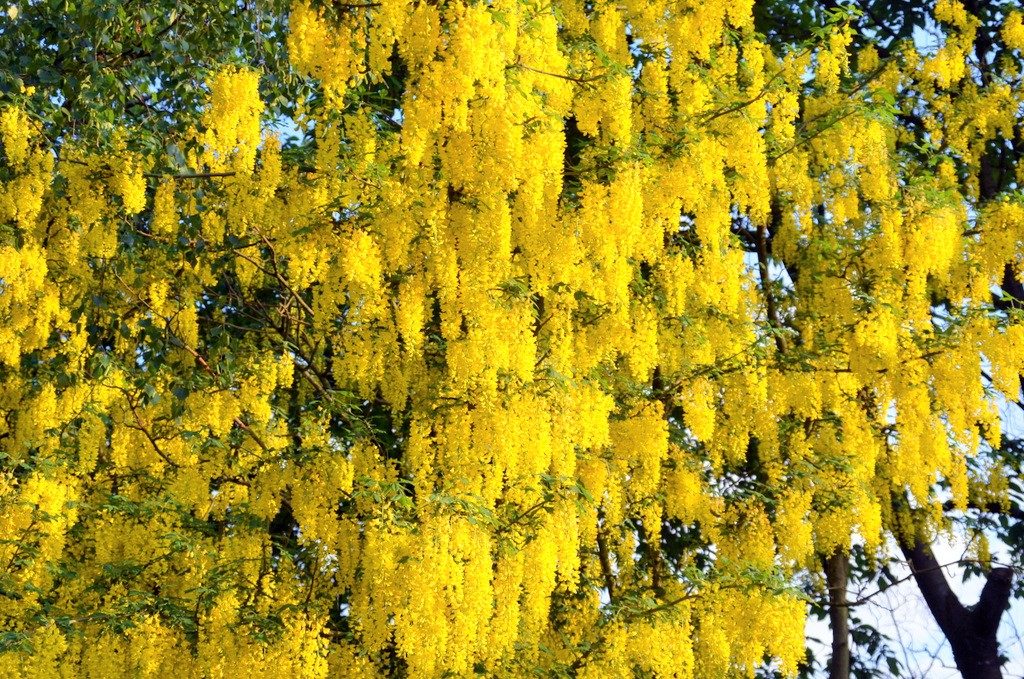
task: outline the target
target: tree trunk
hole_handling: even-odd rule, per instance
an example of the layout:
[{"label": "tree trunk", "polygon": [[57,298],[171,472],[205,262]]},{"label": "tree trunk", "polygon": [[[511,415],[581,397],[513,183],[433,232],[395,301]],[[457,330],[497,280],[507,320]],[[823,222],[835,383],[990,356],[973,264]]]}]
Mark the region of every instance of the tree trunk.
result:
[{"label": "tree trunk", "polygon": [[1000,619],[1009,601],[1013,574],[1010,568],[998,568],[991,571],[977,603],[971,607],[963,606],[951,589],[941,567],[928,544],[918,539],[912,547],[901,541],[901,548],[910,564],[916,581],[932,614],[950,643],[957,667],[964,679],[1002,679],[1000,654],[996,635]]},{"label": "tree trunk", "polygon": [[831,654],[828,667],[830,679],[849,679],[851,658],[850,654],[849,611],[847,596],[847,590],[849,570],[848,558],[846,554],[838,550],[824,560],[824,570],[828,587],[830,627],[832,632]]}]

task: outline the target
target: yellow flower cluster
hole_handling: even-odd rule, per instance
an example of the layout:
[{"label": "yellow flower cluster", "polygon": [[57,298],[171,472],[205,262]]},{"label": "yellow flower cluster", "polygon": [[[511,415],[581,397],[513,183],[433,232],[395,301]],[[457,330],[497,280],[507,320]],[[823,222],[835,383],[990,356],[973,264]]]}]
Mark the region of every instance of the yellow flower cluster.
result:
[{"label": "yellow flower cluster", "polygon": [[0,219],[6,222],[14,222],[22,230],[34,236],[33,228],[42,208],[43,198],[48,187],[53,166],[53,156],[49,151],[42,148],[28,115],[19,108],[9,107],[0,112],[0,139],[6,160],[6,166],[13,176],[0,184]]},{"label": "yellow flower cluster", "polygon": [[[999,437],[999,418],[988,385],[1015,399],[1024,365],[1023,327],[992,308],[991,287],[1024,266],[1023,207],[1011,198],[978,205],[980,152],[1011,134],[1021,94],[1002,83],[964,85],[963,55],[977,23],[956,0],[938,2],[935,16],[950,36],[937,55],[885,61],[868,49],[851,61],[849,29],[838,26],[815,52],[774,55],[754,33],[750,2],[385,2],[321,9],[293,2],[287,47],[296,73],[317,83],[325,95],[291,122],[312,134],[316,148],[299,168],[263,128],[258,72],[229,66],[209,76],[210,101],[185,145],[194,174],[144,181],[153,163],[120,137],[108,156],[69,148],[56,164],[18,108],[0,110],[3,173],[0,218],[0,432],[16,465],[0,475],[0,581],[5,629],[36,651],[0,654],[3,676],[392,676],[551,675],[692,677],[749,676],[770,656],[791,677],[803,656],[804,604],[773,583],[857,541],[873,552],[900,523],[898,499],[938,508],[936,481],[946,481],[960,506],[998,475],[978,479],[966,460]],[[875,91],[924,91],[923,125],[951,159],[907,177],[896,148],[905,133],[876,111]],[[390,120],[352,103],[361,85],[380,83],[395,62],[402,65],[400,100]],[[710,546],[661,551],[662,541],[685,535]],[[1005,43],[1019,46],[1020,17],[1007,18]],[[744,492],[752,464],[764,491]],[[949,318],[935,318],[933,300],[948,300]]]},{"label": "yellow flower cluster", "polygon": [[1024,50],[1024,14],[1019,11],[1014,11],[1007,14],[1002,30],[1002,38],[1009,49]]},{"label": "yellow flower cluster", "polygon": [[23,355],[45,346],[56,320],[63,320],[57,290],[47,283],[48,270],[44,251],[34,244],[18,249],[8,246],[0,246],[0,318],[4,319],[0,327],[0,364],[17,367]]},{"label": "yellow flower cluster", "polygon": [[261,140],[261,125],[260,116],[263,110],[263,104],[259,94],[259,76],[254,70],[229,68],[216,72],[208,84],[210,91],[210,102],[203,121],[206,129],[200,139],[204,148],[203,160],[213,172],[230,169],[240,172],[251,172]]}]

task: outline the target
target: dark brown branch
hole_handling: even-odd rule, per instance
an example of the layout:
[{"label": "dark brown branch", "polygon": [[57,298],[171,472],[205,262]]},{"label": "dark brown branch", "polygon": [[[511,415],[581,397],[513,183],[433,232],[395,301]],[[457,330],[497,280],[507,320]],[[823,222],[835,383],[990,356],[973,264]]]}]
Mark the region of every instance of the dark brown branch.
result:
[{"label": "dark brown branch", "polygon": [[[884,589],[878,589],[873,592],[862,596],[852,601],[848,601],[844,606],[851,608],[863,605],[867,603],[877,596],[883,593],[894,586],[901,584],[916,577],[913,571],[909,575],[896,579],[892,579]],[[943,569],[948,567],[970,563],[980,563],[975,559],[956,559],[952,561],[937,565],[936,569]]]},{"label": "dark brown branch", "polygon": [[850,651],[849,606],[847,599],[847,589],[849,574],[848,556],[841,551],[837,551],[822,560],[828,589],[830,626],[832,635],[831,654],[829,661],[829,679],[848,679],[850,675],[851,659]]},{"label": "dark brown branch", "polygon": [[741,101],[715,112],[710,114],[700,122],[707,124],[715,120],[720,117],[739,111],[757,102],[765,97],[768,93],[772,85],[784,75],[785,69],[780,69],[768,80],[757,94],[747,100]]},{"label": "dark brown branch", "polygon": [[901,548],[911,568],[914,577],[928,606],[940,627],[948,635],[947,629],[951,628],[955,619],[966,615],[966,609],[959,601],[949,585],[941,566],[935,557],[929,544],[918,539],[910,547],[901,541]]},{"label": "dark brown branch", "polygon": [[915,579],[928,607],[943,633],[950,643],[957,666],[964,679],[1002,679],[1001,663],[996,632],[1003,612],[1009,603],[1013,573],[1010,568],[1003,567],[994,569],[990,572],[978,603],[972,607],[963,606],[951,588],[929,544],[919,536],[912,541],[900,540],[900,546],[910,565]]},{"label": "dark brown branch", "polygon": [[[769,254],[768,253],[768,227],[764,224],[757,226],[757,247],[758,269],[762,293],[765,299],[766,309],[769,324],[773,331],[777,348],[780,353],[785,353],[787,348],[786,340],[783,334],[783,327],[771,287]],[[773,204],[772,209],[772,219],[776,226],[781,219],[781,215],[777,206]]]},{"label": "dark brown branch", "polygon": [[226,171],[222,172],[190,173],[175,174],[159,173],[143,173],[146,178],[164,178],[174,180],[179,180],[229,177],[236,176],[237,173],[233,171]]},{"label": "dark brown branch", "polygon": [[136,406],[132,403],[130,398],[126,398],[126,402],[133,415],[137,425],[137,429],[142,432],[151,445],[154,450],[161,459],[167,464],[173,468],[177,468],[180,466],[169,457],[159,446],[156,439],[144,425],[137,411]]},{"label": "dark brown branch", "polygon": [[[985,502],[980,504],[974,501],[969,501],[967,505],[967,509],[974,510],[986,513],[1000,515],[1004,515],[1018,521],[1024,521],[1024,510],[1017,506],[1012,505],[1006,506],[994,501]],[[948,501],[943,504],[944,512],[956,511],[957,507],[953,501]]]},{"label": "dark brown branch", "polygon": [[615,595],[614,576],[611,564],[607,542],[604,533],[604,526],[598,527],[597,537],[598,554],[603,577],[610,601],[614,600]]},{"label": "dark brown branch", "polygon": [[572,76],[554,73],[534,68],[523,63],[518,60],[506,68],[521,68],[537,74],[553,77],[581,84],[586,84],[598,81],[607,77],[608,73],[584,77]]},{"label": "dark brown branch", "polygon": [[978,601],[973,608],[972,613],[978,633],[985,636],[995,636],[1002,615],[1008,604],[1012,588],[1013,572],[1010,567],[1000,567],[992,570],[989,574]]}]

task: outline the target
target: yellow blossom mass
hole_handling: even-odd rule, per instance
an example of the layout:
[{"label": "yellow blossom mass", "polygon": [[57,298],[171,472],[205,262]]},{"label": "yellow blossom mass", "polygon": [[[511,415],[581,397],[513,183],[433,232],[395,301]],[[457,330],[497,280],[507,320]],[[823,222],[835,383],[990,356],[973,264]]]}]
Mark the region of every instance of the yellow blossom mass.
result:
[{"label": "yellow blossom mass", "polygon": [[[856,544],[881,555],[886,537],[905,529],[910,508],[940,508],[942,485],[960,507],[986,483],[996,503],[1007,485],[976,477],[968,461],[1000,437],[995,391],[1015,400],[1024,368],[1024,325],[993,305],[992,290],[1009,270],[1024,273],[1024,206],[1012,196],[978,206],[978,165],[985,145],[1012,135],[1023,92],[1001,83],[975,84],[964,69],[976,22],[956,0],[938,3],[934,19],[949,28],[949,41],[925,59],[852,52],[852,29],[838,21],[818,44],[779,55],[754,30],[750,0],[649,2],[496,0],[490,3],[391,0],[333,8],[294,0],[286,37],[292,72],[319,88],[286,122],[308,141],[303,156],[264,115],[260,70],[232,64],[209,72],[207,106],[174,151],[138,149],[131,129],[113,130],[108,150],[69,143],[58,156],[19,106],[0,110],[0,507],[0,615],[5,627],[0,677],[279,677],[750,677],[767,662],[792,677],[803,660],[806,604],[790,576]],[[933,170],[900,165],[893,93],[912,86],[926,92],[925,124],[951,155]],[[1003,29],[1006,45],[1022,50],[1021,13],[1010,13]],[[387,98],[385,114],[366,102]]]}]

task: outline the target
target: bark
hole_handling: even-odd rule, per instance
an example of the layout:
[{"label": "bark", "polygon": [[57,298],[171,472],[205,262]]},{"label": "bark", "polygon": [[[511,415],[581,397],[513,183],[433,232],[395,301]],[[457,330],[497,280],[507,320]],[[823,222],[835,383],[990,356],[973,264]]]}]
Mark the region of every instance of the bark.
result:
[{"label": "bark", "polygon": [[1013,576],[1010,568],[996,568],[991,571],[978,601],[974,606],[965,607],[952,590],[941,567],[927,543],[917,538],[912,546],[901,540],[901,548],[911,566],[913,574],[928,607],[943,633],[950,643],[957,667],[964,679],[1002,679],[1000,654],[996,635],[1000,619],[1009,601]]},{"label": "bark", "polygon": [[849,609],[847,597],[847,589],[849,573],[849,567],[847,555],[839,550],[824,560],[824,570],[828,587],[830,628],[832,633],[831,654],[828,667],[830,679],[849,679],[851,658],[850,652]]}]

